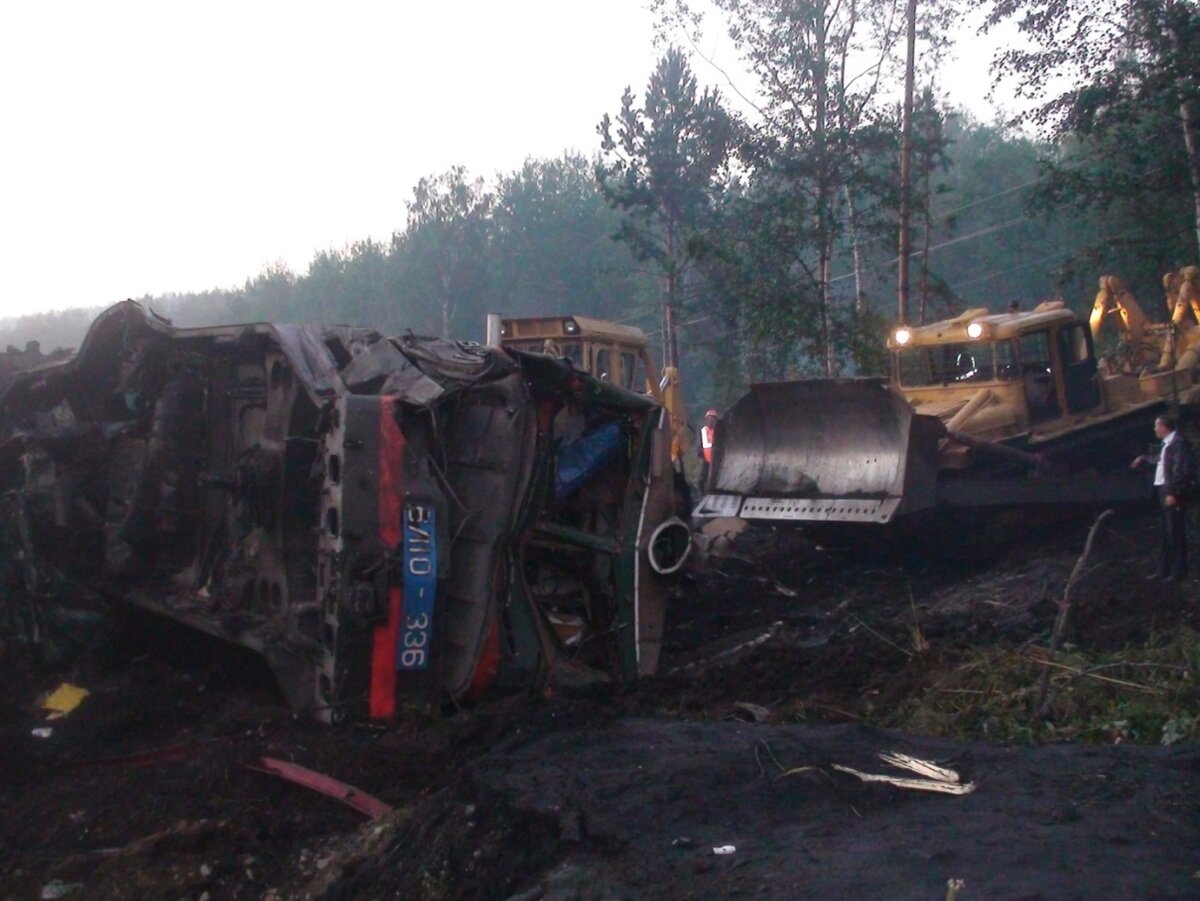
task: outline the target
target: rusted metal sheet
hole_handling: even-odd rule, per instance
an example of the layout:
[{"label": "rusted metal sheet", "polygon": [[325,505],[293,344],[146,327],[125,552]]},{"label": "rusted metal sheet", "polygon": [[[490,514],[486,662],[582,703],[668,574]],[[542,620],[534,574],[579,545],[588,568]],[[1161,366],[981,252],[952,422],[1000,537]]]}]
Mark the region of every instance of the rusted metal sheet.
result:
[{"label": "rusted metal sheet", "polygon": [[352,786],[321,773],[293,763],[265,756],[260,759],[260,765],[247,765],[248,769],[276,776],[332,798],[373,819],[384,815],[392,810],[392,806]]}]

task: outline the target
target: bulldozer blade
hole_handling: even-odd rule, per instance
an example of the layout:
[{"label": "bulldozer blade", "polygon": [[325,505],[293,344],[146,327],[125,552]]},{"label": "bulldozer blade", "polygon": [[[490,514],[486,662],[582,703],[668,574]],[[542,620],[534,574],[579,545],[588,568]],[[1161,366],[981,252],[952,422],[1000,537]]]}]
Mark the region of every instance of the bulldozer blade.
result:
[{"label": "bulldozer blade", "polygon": [[730,516],[752,519],[834,522],[888,523],[896,516],[933,506],[937,499],[937,439],[944,429],[936,418],[916,414],[909,403],[880,379],[824,379],[754,385],[722,418],[716,434],[713,465],[705,495],[694,512],[699,517]]}]

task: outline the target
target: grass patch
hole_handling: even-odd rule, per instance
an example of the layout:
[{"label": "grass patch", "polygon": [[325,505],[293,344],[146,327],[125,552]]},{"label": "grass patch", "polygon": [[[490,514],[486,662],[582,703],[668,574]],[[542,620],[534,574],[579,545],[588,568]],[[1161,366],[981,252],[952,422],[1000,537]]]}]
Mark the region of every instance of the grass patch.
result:
[{"label": "grass patch", "polygon": [[[1167,638],[1113,652],[1090,652],[1068,645],[1053,653],[1042,647],[970,649],[945,655],[924,674],[913,694],[888,708],[866,709],[868,721],[876,725],[943,736],[1000,742],[1064,741],[1111,743],[1171,744],[1200,739],[1200,688],[1195,677],[1200,664],[1200,633],[1185,626]],[[1048,715],[1034,719],[1039,683],[1046,668],[1052,673]]]}]

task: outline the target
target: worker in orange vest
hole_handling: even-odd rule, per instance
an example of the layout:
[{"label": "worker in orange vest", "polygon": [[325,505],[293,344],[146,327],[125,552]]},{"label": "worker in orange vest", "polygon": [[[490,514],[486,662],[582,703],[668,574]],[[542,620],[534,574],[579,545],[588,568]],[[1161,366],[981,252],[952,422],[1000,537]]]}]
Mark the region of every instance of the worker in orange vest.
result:
[{"label": "worker in orange vest", "polygon": [[709,475],[713,457],[713,449],[718,418],[717,411],[711,409],[706,412],[703,425],[700,430],[700,452],[701,462],[700,488],[702,494],[706,492]]}]

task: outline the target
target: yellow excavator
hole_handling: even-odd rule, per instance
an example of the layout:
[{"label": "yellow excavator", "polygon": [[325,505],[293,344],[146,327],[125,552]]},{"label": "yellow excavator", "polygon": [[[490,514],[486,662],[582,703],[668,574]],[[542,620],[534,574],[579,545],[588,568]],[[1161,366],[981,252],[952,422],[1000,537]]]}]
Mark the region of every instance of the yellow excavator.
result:
[{"label": "yellow excavator", "polygon": [[[923,327],[898,326],[888,338],[892,372],[889,379],[822,379],[753,385],[720,419],[709,485],[694,513],[698,517],[738,517],[749,520],[884,524],[934,508],[1115,501],[1144,495],[1144,484],[1129,476],[1128,461],[1145,450],[1154,417],[1172,405],[1200,404],[1200,307],[1188,270],[1179,274],[1171,324],[1151,325],[1119,278],[1104,277],[1089,322],[1058,301],[1044,302],[1028,313],[1017,310],[996,314],[980,307]],[[1100,360],[1094,344],[1110,316],[1121,325],[1118,349]]]},{"label": "yellow excavator", "polygon": [[1106,374],[1150,374],[1175,369],[1191,370],[1200,362],[1200,267],[1186,267],[1163,277],[1163,284],[1170,321],[1162,323],[1151,323],[1134,296],[1118,276],[1101,277],[1089,323],[1094,337],[1099,342],[1105,321],[1113,319],[1118,323],[1119,339],[1115,349],[1100,360]]}]

